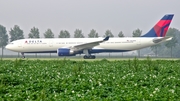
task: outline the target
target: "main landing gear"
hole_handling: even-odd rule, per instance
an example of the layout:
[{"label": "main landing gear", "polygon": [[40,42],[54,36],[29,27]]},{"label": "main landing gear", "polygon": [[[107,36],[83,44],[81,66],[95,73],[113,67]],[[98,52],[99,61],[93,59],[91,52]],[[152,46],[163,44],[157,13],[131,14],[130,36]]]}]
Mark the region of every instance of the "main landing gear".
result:
[{"label": "main landing gear", "polygon": [[86,49],[87,50],[83,50],[84,55],[85,54],[83,58],[86,59],[95,59],[97,57],[94,55],[89,54],[88,50]]},{"label": "main landing gear", "polygon": [[86,55],[82,58],[87,59],[95,59],[97,57],[94,55]]}]

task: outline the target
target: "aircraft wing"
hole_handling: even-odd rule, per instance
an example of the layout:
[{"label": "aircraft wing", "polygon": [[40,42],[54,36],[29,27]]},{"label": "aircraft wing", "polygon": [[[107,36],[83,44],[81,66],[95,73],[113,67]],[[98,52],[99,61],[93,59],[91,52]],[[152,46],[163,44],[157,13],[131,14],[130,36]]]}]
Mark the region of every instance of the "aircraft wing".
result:
[{"label": "aircraft wing", "polygon": [[73,49],[71,50],[77,51],[85,49],[90,49],[94,47],[95,46],[96,46],[105,41],[108,41],[109,40],[109,36],[106,37],[102,40],[91,42],[77,45],[70,47],[70,49]]},{"label": "aircraft wing", "polygon": [[162,42],[166,40],[167,42],[167,40],[171,40],[173,38],[169,36],[165,36],[167,37],[157,38],[153,39],[153,42],[156,43]]}]

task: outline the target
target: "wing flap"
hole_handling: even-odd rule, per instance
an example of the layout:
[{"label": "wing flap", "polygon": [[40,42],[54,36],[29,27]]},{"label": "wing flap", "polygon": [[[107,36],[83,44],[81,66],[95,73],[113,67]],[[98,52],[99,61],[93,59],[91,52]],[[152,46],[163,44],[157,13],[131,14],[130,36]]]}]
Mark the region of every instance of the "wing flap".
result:
[{"label": "wing flap", "polygon": [[98,45],[103,42],[109,40],[109,36],[108,36],[102,40],[98,41],[90,42],[78,45],[71,47],[72,50],[77,51],[85,49],[89,49],[93,48],[93,47]]}]

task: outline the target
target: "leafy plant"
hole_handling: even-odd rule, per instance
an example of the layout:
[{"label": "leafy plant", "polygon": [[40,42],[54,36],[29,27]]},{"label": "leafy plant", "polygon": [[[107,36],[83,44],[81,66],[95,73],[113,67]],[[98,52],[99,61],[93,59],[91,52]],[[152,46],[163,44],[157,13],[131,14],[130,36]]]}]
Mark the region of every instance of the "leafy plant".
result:
[{"label": "leafy plant", "polygon": [[132,60],[122,60],[110,61],[105,59],[98,61],[79,61],[63,59],[64,60],[24,60],[18,59],[14,60],[1,60],[0,71],[0,100],[39,100],[144,100],[176,100],[180,99],[180,71],[179,67],[180,63],[179,60],[152,60],[148,58],[144,60],[138,60],[136,57]]}]

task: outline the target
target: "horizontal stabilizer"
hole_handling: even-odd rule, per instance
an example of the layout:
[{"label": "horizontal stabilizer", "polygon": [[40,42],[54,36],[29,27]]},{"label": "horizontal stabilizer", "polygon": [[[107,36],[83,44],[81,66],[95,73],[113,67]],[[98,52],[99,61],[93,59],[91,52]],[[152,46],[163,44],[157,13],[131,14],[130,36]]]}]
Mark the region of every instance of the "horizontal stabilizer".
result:
[{"label": "horizontal stabilizer", "polygon": [[157,38],[153,39],[153,42],[156,43],[157,43],[170,40],[173,38],[168,36],[167,37]]}]

